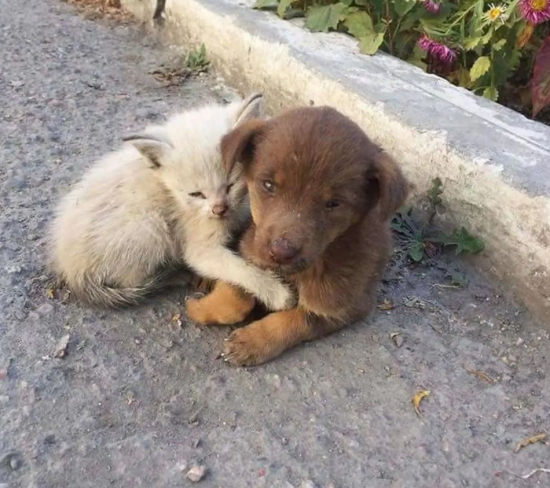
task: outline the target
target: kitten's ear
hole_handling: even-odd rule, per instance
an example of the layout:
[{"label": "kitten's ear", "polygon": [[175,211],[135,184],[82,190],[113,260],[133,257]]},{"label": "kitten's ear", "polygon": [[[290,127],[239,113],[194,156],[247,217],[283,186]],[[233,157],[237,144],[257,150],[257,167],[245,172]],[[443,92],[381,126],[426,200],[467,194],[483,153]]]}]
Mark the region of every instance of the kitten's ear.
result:
[{"label": "kitten's ear", "polygon": [[165,159],[167,154],[173,147],[170,141],[166,138],[159,134],[154,134],[145,132],[131,135],[123,138],[123,141],[131,144],[145,157],[151,162],[153,168],[158,168],[162,165],[162,161]]},{"label": "kitten's ear", "polygon": [[234,128],[247,121],[257,118],[262,118],[264,115],[264,103],[263,94],[259,93],[254,93],[249,96],[241,103],[239,107],[236,115],[236,119],[234,124]]},{"label": "kitten's ear", "polygon": [[255,119],[244,122],[223,137],[221,143],[221,149],[224,166],[229,175],[237,162],[241,163],[245,170],[251,163],[253,159],[255,148],[265,129],[266,122],[258,119]]}]

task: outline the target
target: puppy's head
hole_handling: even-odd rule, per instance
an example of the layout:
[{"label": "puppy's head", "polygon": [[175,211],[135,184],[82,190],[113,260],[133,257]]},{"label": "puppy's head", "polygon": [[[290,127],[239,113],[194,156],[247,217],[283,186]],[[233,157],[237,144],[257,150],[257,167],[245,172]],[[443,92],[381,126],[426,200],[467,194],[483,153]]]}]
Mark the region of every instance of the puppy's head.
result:
[{"label": "puppy's head", "polygon": [[403,203],[407,195],[408,185],[394,161],[371,142],[357,125],[333,108],[298,108],[268,121],[250,120],[224,137],[221,144],[224,163],[230,171],[237,162],[243,166],[249,191],[252,215],[256,230],[250,256],[260,267],[277,268],[286,273],[298,272],[312,265],[334,241],[352,226],[360,222],[372,212],[376,212],[375,218],[385,223]]}]

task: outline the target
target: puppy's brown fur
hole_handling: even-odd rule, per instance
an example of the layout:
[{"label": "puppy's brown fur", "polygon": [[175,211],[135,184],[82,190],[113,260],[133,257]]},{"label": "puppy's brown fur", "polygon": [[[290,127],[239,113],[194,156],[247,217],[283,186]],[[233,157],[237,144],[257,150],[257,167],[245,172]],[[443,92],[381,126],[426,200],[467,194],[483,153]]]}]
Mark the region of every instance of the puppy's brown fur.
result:
[{"label": "puppy's brown fur", "polygon": [[[296,287],[299,297],[298,308],[272,314],[232,333],[227,342],[225,352],[227,360],[236,365],[256,365],[270,360],[296,344],[325,335],[365,316],[375,305],[375,293],[391,249],[389,218],[404,202],[408,192],[408,184],[395,162],[369,139],[357,125],[333,108],[298,108],[268,121],[250,121],[227,135],[222,142],[223,160],[229,169],[238,162],[243,164],[250,197],[253,222],[241,241],[241,251],[244,257],[260,267],[277,271]],[[203,303],[195,303],[190,317],[202,323],[234,323],[244,319],[253,303],[241,293],[228,293],[226,284],[219,284]]]}]

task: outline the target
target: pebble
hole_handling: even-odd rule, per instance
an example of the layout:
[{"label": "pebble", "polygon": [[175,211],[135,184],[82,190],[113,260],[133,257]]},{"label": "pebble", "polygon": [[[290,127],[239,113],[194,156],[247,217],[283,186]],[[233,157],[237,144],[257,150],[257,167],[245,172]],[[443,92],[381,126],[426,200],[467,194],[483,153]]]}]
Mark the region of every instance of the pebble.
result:
[{"label": "pebble", "polygon": [[197,483],[195,482],[200,482],[204,477],[206,473],[206,467],[201,465],[199,466],[195,466],[190,469],[187,473],[186,477],[192,482]]},{"label": "pebble", "polygon": [[54,306],[51,304],[46,302],[36,309],[36,311],[38,314],[43,316],[46,315],[50,314],[54,310]]},{"label": "pebble", "polygon": [[17,311],[16,311],[14,315],[15,315],[16,319],[20,320],[21,321],[25,320],[25,319],[27,316],[28,315],[24,312],[20,310],[19,310]]},{"label": "pebble", "polygon": [[66,335],[62,337],[56,346],[56,347],[53,353],[53,357],[56,358],[61,359],[65,357],[67,353],[68,344],[70,339],[70,335],[66,333]]},{"label": "pebble", "polygon": [[12,456],[11,456],[9,463],[10,463],[10,468],[14,471],[18,470],[21,466],[22,463],[20,458],[16,455]]},{"label": "pebble", "polygon": [[310,480],[303,480],[301,484],[300,483],[299,488],[316,488],[315,484]]}]

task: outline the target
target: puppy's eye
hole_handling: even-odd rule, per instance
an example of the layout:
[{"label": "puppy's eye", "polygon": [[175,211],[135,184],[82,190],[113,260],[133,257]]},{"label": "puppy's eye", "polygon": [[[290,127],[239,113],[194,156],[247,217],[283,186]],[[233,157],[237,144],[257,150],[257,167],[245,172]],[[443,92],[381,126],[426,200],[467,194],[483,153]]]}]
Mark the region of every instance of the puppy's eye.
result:
[{"label": "puppy's eye", "polygon": [[194,198],[206,199],[204,198],[206,198],[204,194],[201,192],[193,192],[188,195]]},{"label": "puppy's eye", "polygon": [[340,202],[336,200],[330,200],[326,202],[325,206],[327,210],[332,210],[340,206]]},{"label": "puppy's eye", "polygon": [[227,185],[226,192],[229,193],[233,187],[234,185],[234,183],[231,183]]},{"label": "puppy's eye", "polygon": [[275,189],[275,184],[273,181],[269,180],[265,180],[264,182],[263,180],[263,187],[269,192],[273,192]]}]

